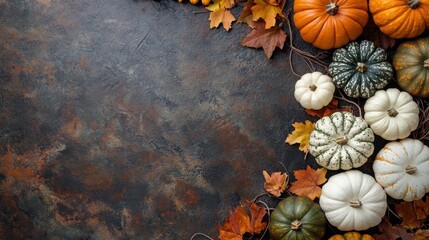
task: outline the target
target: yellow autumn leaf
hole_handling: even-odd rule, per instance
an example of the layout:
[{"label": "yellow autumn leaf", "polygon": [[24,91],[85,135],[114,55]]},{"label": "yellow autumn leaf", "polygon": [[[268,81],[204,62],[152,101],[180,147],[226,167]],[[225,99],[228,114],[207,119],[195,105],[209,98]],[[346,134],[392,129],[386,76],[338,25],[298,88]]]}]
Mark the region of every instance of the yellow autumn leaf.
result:
[{"label": "yellow autumn leaf", "polygon": [[300,143],[299,150],[308,153],[308,151],[310,135],[314,128],[314,123],[306,119],[305,123],[297,122],[291,125],[296,129],[292,132],[292,133],[288,135],[285,142],[291,145],[293,144]]},{"label": "yellow autumn leaf", "polygon": [[268,29],[274,26],[275,26],[276,20],[277,15],[284,17],[281,7],[278,4],[274,5],[268,3],[263,0],[256,0],[254,1],[255,5],[251,8],[253,15],[253,21],[258,21],[261,17],[265,22],[265,29]]},{"label": "yellow autumn leaf", "polygon": [[225,30],[227,31],[232,28],[231,27],[232,22],[235,21],[235,17],[232,14],[229,9],[234,5],[234,2],[230,0],[214,0],[213,4],[212,4],[205,8],[210,11],[211,11],[209,18],[210,22],[210,28],[216,28],[222,23]]}]

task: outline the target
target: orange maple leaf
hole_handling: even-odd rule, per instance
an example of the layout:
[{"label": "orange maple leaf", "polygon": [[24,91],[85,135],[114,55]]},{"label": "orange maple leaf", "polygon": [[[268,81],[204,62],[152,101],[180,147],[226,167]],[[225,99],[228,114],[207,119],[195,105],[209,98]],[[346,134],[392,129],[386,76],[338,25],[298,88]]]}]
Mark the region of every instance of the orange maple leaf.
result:
[{"label": "orange maple leaf", "polygon": [[398,204],[395,204],[395,208],[397,212],[397,213],[402,219],[402,223],[400,224],[406,228],[411,229],[412,229],[420,227],[423,222],[429,214],[429,199],[426,199],[426,202],[421,199],[416,201],[410,202],[402,202]]},{"label": "orange maple leaf", "polygon": [[235,21],[235,17],[232,14],[229,9],[234,6],[234,1],[228,0],[214,0],[213,4],[210,5],[205,8],[210,11],[211,11],[209,18],[210,22],[210,28],[216,28],[222,23],[225,30],[227,31],[232,28],[231,27],[232,22]]},{"label": "orange maple leaf", "polygon": [[267,226],[267,222],[263,222],[263,219],[267,212],[265,208],[261,207],[254,203],[248,200],[247,205],[250,209],[251,217],[251,227],[248,232],[253,234],[257,234],[263,231]]},{"label": "orange maple leaf", "polygon": [[285,173],[277,172],[273,172],[270,177],[270,175],[264,169],[263,174],[263,175],[265,179],[264,188],[267,192],[277,197],[281,196],[281,195],[285,190],[287,186],[289,178],[287,174]]},{"label": "orange maple leaf", "polygon": [[[229,218],[225,221],[224,226],[218,226],[220,240],[242,240],[243,235],[246,233],[257,234],[266,228],[267,223],[262,221],[266,213],[265,208],[261,208],[252,202],[247,202],[247,205],[240,205],[235,208],[233,212],[231,212]],[[250,216],[246,209],[247,207],[250,211]]]},{"label": "orange maple leaf", "polygon": [[299,196],[307,196],[313,200],[317,197],[320,197],[321,193],[321,189],[320,185],[326,182],[326,177],[327,169],[321,168],[314,170],[309,166],[307,166],[306,170],[298,170],[294,171],[294,175],[297,180],[291,184],[289,191]]},{"label": "orange maple leaf", "polygon": [[[265,22],[265,29],[269,29],[274,26],[275,26],[276,20],[276,16],[278,15],[282,17],[286,17],[282,14],[282,10],[277,1],[274,1],[266,2],[263,0],[254,0],[255,5],[251,8],[253,15],[253,21],[257,21],[262,18]],[[274,2],[274,5],[270,4]]]},{"label": "orange maple leaf", "polygon": [[291,145],[293,144],[300,143],[299,150],[308,153],[308,151],[310,135],[314,128],[314,123],[306,119],[305,123],[297,122],[296,122],[292,125],[295,129],[292,133],[288,135],[285,141],[285,143],[287,143]]},{"label": "orange maple leaf", "polygon": [[241,41],[241,45],[244,46],[254,48],[260,48],[262,47],[267,58],[271,58],[272,55],[276,47],[283,49],[286,38],[286,34],[281,28],[277,27],[273,27],[269,29],[264,29],[264,23],[260,22],[256,22],[252,31]]},{"label": "orange maple leaf", "polygon": [[248,0],[243,6],[243,8],[237,21],[239,23],[247,23],[252,29],[255,28],[256,24],[256,23],[253,19],[253,14],[251,10],[252,7],[255,6],[254,0]]},{"label": "orange maple leaf", "polygon": [[420,229],[415,233],[413,234],[414,240],[425,240],[429,239],[429,230],[427,229],[424,230]]},{"label": "orange maple leaf", "polygon": [[246,211],[244,206],[243,205],[239,205],[233,210],[235,211],[230,213],[229,219],[227,219],[224,225],[225,226],[220,226],[218,227],[219,231],[219,239],[224,240],[229,239],[233,240],[238,239],[242,240],[242,235],[251,227],[250,218]]}]

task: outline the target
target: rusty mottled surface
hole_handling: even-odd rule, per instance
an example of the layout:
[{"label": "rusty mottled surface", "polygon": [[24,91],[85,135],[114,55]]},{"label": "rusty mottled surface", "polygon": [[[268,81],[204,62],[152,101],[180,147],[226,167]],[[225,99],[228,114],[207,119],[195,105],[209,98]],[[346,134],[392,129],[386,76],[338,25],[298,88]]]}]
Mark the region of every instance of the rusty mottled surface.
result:
[{"label": "rusty mottled surface", "polygon": [[276,53],[272,60],[267,60],[262,51],[244,48],[239,45],[240,39],[250,31],[246,26],[235,24],[232,31],[209,30],[208,14],[195,14],[201,7],[169,1],[95,0],[0,0],[0,188],[0,234],[2,239],[189,239],[194,232],[203,232],[217,238],[216,225],[223,221],[231,208],[241,200],[250,199],[263,191],[262,170],[281,171],[280,161],[292,169],[305,167],[306,163],[296,146],[291,147],[284,144],[284,138],[292,130],[291,123],[308,118],[293,98],[293,88],[296,78],[289,69],[286,51]]}]

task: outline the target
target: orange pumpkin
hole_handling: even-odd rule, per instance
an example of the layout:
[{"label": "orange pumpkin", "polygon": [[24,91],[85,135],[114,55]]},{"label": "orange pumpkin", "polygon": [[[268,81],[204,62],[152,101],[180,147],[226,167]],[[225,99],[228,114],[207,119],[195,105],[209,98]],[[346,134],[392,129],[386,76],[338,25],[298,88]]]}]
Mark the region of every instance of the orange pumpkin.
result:
[{"label": "orange pumpkin", "polygon": [[361,235],[360,233],[356,232],[349,232],[343,235],[340,235],[338,234],[331,237],[327,240],[373,240],[375,239],[371,236],[367,234]]},{"label": "orange pumpkin", "polygon": [[294,22],[303,39],[318,48],[326,50],[341,47],[354,40],[361,35],[364,27],[368,21],[368,7],[367,0],[338,0],[334,1],[328,0],[294,0]]},{"label": "orange pumpkin", "polygon": [[398,39],[403,38],[412,38],[417,36],[424,32],[429,26],[429,0],[370,0],[369,2],[370,12],[372,13],[375,24],[379,27],[382,32],[389,37]]}]

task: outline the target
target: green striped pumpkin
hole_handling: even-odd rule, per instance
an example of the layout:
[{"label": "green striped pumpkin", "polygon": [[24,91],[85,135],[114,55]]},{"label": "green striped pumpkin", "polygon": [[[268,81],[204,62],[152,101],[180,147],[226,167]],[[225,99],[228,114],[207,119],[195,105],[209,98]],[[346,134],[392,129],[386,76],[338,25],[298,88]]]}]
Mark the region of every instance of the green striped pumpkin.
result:
[{"label": "green striped pumpkin", "polygon": [[272,240],[321,240],[325,232],[326,220],[325,216],[319,205],[315,203],[309,198],[305,196],[298,196],[300,197],[291,196],[278,203],[270,217],[269,231]]},{"label": "green striped pumpkin", "polygon": [[352,113],[346,112],[336,112],[329,116],[323,117],[316,122],[314,129],[310,135],[309,146],[309,151],[312,156],[314,156],[318,164],[330,170],[336,170],[341,169],[346,170],[362,166],[372,154],[374,150],[374,135],[372,131],[365,120],[359,117],[355,117]]},{"label": "green striped pumpkin", "polygon": [[384,49],[380,48],[376,48],[374,43],[370,41],[364,40],[361,43],[353,42],[349,44],[344,48],[337,49],[333,55],[333,61],[329,66],[329,71],[337,88],[343,89],[346,95],[350,97],[357,98],[357,97],[368,98],[374,95],[377,90],[382,89],[389,83],[393,76],[393,70],[391,64],[387,62],[387,55]]}]

